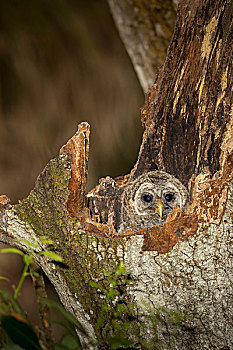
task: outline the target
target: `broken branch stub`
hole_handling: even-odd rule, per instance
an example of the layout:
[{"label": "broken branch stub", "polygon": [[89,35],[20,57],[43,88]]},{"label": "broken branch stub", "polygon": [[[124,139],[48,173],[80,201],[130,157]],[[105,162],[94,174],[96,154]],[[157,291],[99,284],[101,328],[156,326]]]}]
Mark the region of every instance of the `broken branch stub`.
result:
[{"label": "broken branch stub", "polygon": [[70,195],[67,205],[68,210],[71,215],[74,216],[81,212],[85,207],[85,200],[88,171],[89,144],[90,136],[90,125],[86,122],[82,122],[84,123],[79,124],[77,133],[60,149],[60,154],[66,154],[70,157],[71,171],[72,175],[69,184]]}]

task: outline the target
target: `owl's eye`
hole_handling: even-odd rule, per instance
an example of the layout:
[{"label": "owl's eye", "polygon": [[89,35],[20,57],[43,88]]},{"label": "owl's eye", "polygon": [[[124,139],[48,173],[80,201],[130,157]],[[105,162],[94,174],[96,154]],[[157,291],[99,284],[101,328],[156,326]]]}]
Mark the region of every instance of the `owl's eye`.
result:
[{"label": "owl's eye", "polygon": [[166,193],[168,194],[165,194],[165,199],[167,202],[171,202],[174,198],[174,194],[170,193]]},{"label": "owl's eye", "polygon": [[144,201],[148,203],[152,201],[153,199],[153,195],[149,194],[143,194],[142,197],[143,201]]}]

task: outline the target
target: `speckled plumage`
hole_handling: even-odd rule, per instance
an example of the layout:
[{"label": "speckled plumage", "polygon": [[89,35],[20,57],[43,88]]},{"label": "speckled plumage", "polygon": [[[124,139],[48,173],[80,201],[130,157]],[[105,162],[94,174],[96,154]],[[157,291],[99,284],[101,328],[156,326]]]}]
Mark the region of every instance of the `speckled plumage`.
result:
[{"label": "speckled plumage", "polygon": [[[144,227],[151,227],[163,223],[166,219],[168,214],[172,212],[173,208],[178,205],[181,209],[185,209],[188,203],[188,192],[184,185],[177,179],[173,176],[163,171],[151,171],[142,175],[132,182],[127,185],[122,194],[121,218],[118,231],[123,232],[130,230],[137,231]],[[161,218],[158,212],[157,205],[159,199],[162,203],[163,208]]]}]

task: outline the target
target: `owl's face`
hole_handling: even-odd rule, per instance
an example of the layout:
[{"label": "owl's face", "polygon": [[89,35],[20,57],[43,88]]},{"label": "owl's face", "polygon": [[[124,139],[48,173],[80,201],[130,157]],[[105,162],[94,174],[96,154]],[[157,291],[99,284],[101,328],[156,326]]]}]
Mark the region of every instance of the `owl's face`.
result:
[{"label": "owl's face", "polygon": [[157,220],[162,222],[173,209],[177,205],[182,207],[182,197],[178,189],[175,185],[169,183],[165,183],[164,181],[163,185],[149,182],[141,184],[137,191],[135,192],[134,203],[134,208],[137,215],[151,215],[155,216]]},{"label": "owl's face", "polygon": [[163,223],[166,219],[168,214],[172,212],[174,207],[178,206],[183,209],[185,208],[188,202],[188,192],[178,179],[167,173],[160,171],[152,171],[142,175],[134,181],[126,186],[122,198],[122,206],[120,231],[130,230],[138,230],[144,227],[151,227]]}]

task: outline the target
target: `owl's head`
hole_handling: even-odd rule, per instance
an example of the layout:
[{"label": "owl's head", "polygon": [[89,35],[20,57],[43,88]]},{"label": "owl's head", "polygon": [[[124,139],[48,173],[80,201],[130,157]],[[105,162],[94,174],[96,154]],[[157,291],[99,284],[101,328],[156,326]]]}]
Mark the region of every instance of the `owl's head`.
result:
[{"label": "owl's head", "polygon": [[178,206],[184,210],[188,203],[188,192],[181,182],[173,176],[165,172],[159,171],[152,171],[140,176],[126,187],[122,196],[122,203],[120,231],[130,230],[138,230],[144,227],[151,227],[155,225],[162,224],[166,219],[169,213],[172,213],[174,207]]}]

